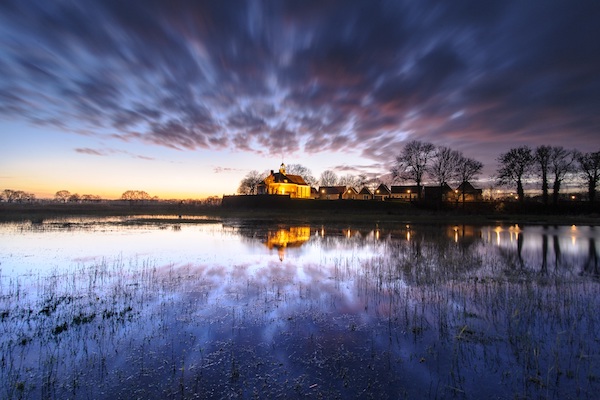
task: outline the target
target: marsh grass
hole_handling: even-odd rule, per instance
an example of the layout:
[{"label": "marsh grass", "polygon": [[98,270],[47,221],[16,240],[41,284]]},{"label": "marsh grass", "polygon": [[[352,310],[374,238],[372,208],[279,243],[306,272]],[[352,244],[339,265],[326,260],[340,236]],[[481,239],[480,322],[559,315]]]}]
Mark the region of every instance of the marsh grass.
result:
[{"label": "marsh grass", "polygon": [[[526,257],[516,264],[505,253],[481,251],[437,236],[425,238],[414,231],[411,240],[385,240],[375,243],[373,255],[363,256],[361,236],[311,239],[328,250],[314,265],[275,261],[262,263],[157,265],[153,260],[118,257],[45,272],[0,277],[0,399],[63,398],[121,399],[254,398],[595,398],[600,388],[600,285],[595,277],[579,273],[579,259],[563,257],[560,264],[540,272],[539,265]],[[351,251],[339,254],[335,252],[342,240]]]}]

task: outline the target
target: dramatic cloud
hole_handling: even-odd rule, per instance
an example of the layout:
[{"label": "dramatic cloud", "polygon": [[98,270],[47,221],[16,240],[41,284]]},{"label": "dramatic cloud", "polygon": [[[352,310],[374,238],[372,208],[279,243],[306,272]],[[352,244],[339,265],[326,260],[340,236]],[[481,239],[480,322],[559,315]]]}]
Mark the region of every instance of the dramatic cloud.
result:
[{"label": "dramatic cloud", "polygon": [[[600,3],[595,1],[521,0],[396,1],[356,0],[152,1],[12,1],[0,3],[0,114],[73,130],[91,132],[107,140],[139,141],[181,150],[228,149],[278,155],[283,153],[354,152],[382,164],[391,161],[405,140],[414,138],[450,145],[462,150],[486,154],[517,144],[559,144],[569,147],[600,146]],[[82,154],[105,155],[99,150],[75,149]]]}]

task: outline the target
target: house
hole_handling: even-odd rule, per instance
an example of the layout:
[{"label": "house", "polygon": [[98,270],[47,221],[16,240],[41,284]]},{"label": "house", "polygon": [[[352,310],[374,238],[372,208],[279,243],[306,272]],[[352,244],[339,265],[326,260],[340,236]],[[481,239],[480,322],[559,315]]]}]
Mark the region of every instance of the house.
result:
[{"label": "house", "polygon": [[358,194],[358,195],[357,199],[362,200],[372,200],[373,198],[373,194],[370,189],[365,186],[365,187],[362,188]]},{"label": "house", "polygon": [[319,197],[319,193],[317,189],[313,187],[311,187],[310,190],[310,198],[313,199],[318,199]]},{"label": "house", "polygon": [[318,188],[319,195],[319,199],[331,200],[335,200],[342,199],[344,194],[346,190],[346,186],[322,186]]},{"label": "house", "polygon": [[444,201],[451,201],[456,199],[456,192],[447,184],[445,183],[441,186],[438,185],[434,186],[426,186],[423,188],[424,196],[425,201],[431,202]]},{"label": "house", "polygon": [[386,185],[382,183],[382,184],[379,185],[375,191],[374,196],[374,200],[384,200],[390,197],[391,193],[389,189]]},{"label": "house", "polygon": [[413,185],[406,186],[391,186],[391,193],[390,198],[397,199],[410,202],[419,198],[419,186]]},{"label": "house", "polygon": [[283,195],[288,195],[292,198],[310,198],[311,192],[311,188],[300,175],[296,175],[286,174],[285,166],[282,162],[279,172],[275,173],[272,169],[269,176],[268,176],[258,185],[257,190],[258,194]]},{"label": "house", "polygon": [[467,201],[465,202],[482,201],[483,199],[483,190],[474,188],[468,181],[462,183],[456,190],[456,194],[458,197],[458,201]]},{"label": "house", "polygon": [[343,194],[342,195],[342,199],[344,199],[355,200],[359,198],[359,193],[352,187],[347,187]]}]

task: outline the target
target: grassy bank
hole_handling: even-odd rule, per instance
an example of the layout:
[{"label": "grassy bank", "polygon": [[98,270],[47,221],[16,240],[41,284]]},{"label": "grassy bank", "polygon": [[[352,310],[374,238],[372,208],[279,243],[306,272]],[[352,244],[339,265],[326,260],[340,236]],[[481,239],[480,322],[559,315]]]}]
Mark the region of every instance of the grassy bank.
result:
[{"label": "grassy bank", "polygon": [[224,207],[172,202],[134,202],[110,201],[98,203],[34,203],[30,204],[0,203],[0,221],[17,221],[21,220],[42,221],[53,218],[87,216],[171,216],[180,222],[199,222],[191,217],[205,216],[213,220],[248,219],[287,223],[360,223],[364,222],[389,223],[469,223],[473,224],[488,223],[559,224],[579,224],[598,225],[600,221],[600,213],[597,205],[592,206],[586,203],[570,203],[555,207],[544,207],[540,204],[492,203],[468,204],[464,207],[459,204],[440,207],[438,205],[411,203],[345,201],[291,201],[284,204],[262,207]]}]

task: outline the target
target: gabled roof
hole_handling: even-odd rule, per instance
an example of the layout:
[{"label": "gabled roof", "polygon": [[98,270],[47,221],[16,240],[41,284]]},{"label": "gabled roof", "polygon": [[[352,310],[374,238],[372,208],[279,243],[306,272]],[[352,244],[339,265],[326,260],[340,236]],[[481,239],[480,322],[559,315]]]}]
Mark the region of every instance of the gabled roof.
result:
[{"label": "gabled roof", "polygon": [[358,194],[358,193],[354,187],[348,187],[345,189],[345,193],[348,194],[348,192],[353,192],[354,194]]},{"label": "gabled roof", "polygon": [[291,175],[283,174],[279,172],[275,172],[277,173],[272,173],[274,183],[291,183],[299,185],[308,185],[300,175]]},{"label": "gabled roof", "polygon": [[440,187],[439,185],[433,186],[425,186],[424,189],[425,192],[430,195],[437,193],[439,194],[441,189],[441,193],[448,193],[453,192],[452,188],[446,183],[445,183]]},{"label": "gabled roof", "polygon": [[403,194],[408,193],[409,190],[412,193],[418,193],[419,191],[419,187],[415,185],[393,186],[395,185],[391,186],[391,193],[394,194]]},{"label": "gabled roof", "polygon": [[346,190],[346,186],[320,186],[319,189],[319,193],[324,194],[341,194],[345,192]]},{"label": "gabled roof", "polygon": [[391,193],[389,189],[386,185],[382,183],[382,184],[379,185],[375,191],[375,195],[390,195]]},{"label": "gabled roof", "polygon": [[469,193],[477,193],[482,192],[482,189],[478,189],[474,188],[468,181],[463,183],[456,189],[459,190],[460,192]]},{"label": "gabled roof", "polygon": [[372,195],[372,193],[369,188],[367,188],[366,186],[364,187],[360,190],[359,194],[366,195]]}]

